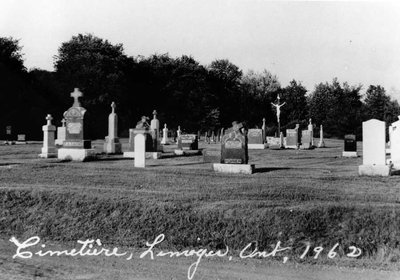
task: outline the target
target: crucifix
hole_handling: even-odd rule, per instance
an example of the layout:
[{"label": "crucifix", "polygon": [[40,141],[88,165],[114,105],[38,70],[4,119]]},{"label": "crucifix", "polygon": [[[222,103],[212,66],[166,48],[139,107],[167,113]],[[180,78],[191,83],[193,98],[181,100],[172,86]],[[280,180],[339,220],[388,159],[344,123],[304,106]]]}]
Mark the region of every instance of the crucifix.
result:
[{"label": "crucifix", "polygon": [[75,98],[74,99],[74,102],[72,107],[80,107],[81,105],[78,99],[78,98],[83,96],[82,92],[80,92],[78,88],[74,88],[74,92],[71,93],[71,97]]},{"label": "crucifix", "polygon": [[278,137],[280,134],[280,108],[287,103],[285,102],[281,104],[280,103],[280,99],[279,92],[277,97],[278,101],[277,104],[271,103],[276,109],[276,112],[278,124]]},{"label": "crucifix", "polygon": [[115,114],[115,110],[116,106],[115,102],[112,102],[111,104],[112,110],[112,114]]}]

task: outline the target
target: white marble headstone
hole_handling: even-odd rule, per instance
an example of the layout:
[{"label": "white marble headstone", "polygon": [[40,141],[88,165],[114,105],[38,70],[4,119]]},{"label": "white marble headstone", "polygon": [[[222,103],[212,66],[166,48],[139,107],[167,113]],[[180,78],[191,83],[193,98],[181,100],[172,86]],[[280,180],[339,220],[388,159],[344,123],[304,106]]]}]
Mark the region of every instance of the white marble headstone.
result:
[{"label": "white marble headstone", "polygon": [[363,136],[363,165],[386,165],[386,151],[385,147],[386,143],[385,130],[385,122],[376,119],[372,119],[367,121],[363,122],[362,126]]},{"label": "white marble headstone", "polygon": [[135,153],[134,164],[135,167],[145,167],[145,149],[146,135],[141,133],[139,133],[135,135],[134,142],[134,149]]}]

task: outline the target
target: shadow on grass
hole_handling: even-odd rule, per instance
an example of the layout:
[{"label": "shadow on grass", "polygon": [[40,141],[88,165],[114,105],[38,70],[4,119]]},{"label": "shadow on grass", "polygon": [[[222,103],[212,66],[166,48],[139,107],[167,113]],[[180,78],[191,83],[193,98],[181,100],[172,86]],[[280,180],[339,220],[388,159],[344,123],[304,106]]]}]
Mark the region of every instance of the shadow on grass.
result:
[{"label": "shadow on grass", "polygon": [[263,173],[275,171],[282,170],[288,170],[292,168],[284,167],[262,167],[260,168],[255,168],[254,173]]}]

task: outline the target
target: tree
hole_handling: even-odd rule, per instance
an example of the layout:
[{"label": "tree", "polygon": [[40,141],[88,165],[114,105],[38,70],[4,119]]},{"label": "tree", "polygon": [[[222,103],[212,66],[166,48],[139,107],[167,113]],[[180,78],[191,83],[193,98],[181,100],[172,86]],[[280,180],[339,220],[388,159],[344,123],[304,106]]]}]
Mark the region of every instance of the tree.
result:
[{"label": "tree", "polygon": [[306,120],[308,113],[308,107],[306,94],[307,90],[301,83],[293,80],[286,87],[281,90],[281,98],[287,103],[282,108],[281,122],[289,127],[290,127],[294,124],[303,122]]},{"label": "tree", "polygon": [[361,109],[362,105],[360,91],[362,87],[361,85],[355,86],[350,86],[345,82],[342,87],[336,77],[331,84],[325,83],[326,84],[321,83],[317,85],[308,100],[309,108],[309,115],[313,120],[314,123],[324,125],[324,132],[328,135],[339,137],[341,138],[345,133],[360,133],[361,119]]},{"label": "tree", "polygon": [[398,102],[395,100],[391,100],[391,97],[388,95],[383,87],[379,85],[370,85],[366,92],[366,96],[364,102],[363,120],[374,119],[378,119],[386,122],[388,125],[397,120],[400,113],[400,108]]},{"label": "tree", "polygon": [[106,122],[110,104],[113,100],[118,104],[121,97],[127,89],[126,87],[128,78],[125,75],[126,69],[132,66],[133,60],[125,55],[122,44],[112,45],[108,40],[104,40],[91,34],[84,35],[79,34],[67,42],[62,43],[55,58],[54,64],[57,76],[62,86],[59,93],[65,96],[66,110],[71,101],[69,94],[75,87],[79,87],[84,94],[82,102],[91,114],[96,116],[97,121],[91,123],[92,132],[92,136],[99,137],[103,137],[106,133]]},{"label": "tree", "polygon": [[211,95],[215,97],[218,107],[210,108],[211,111],[217,109],[220,113],[220,122],[222,126],[227,127],[231,125],[232,121],[237,120],[243,120],[245,117],[245,112],[241,109],[242,101],[241,82],[242,72],[236,65],[234,65],[228,59],[214,60],[208,67],[208,84],[210,87]]},{"label": "tree", "polygon": [[267,123],[271,123],[276,124],[274,113],[270,104],[276,99],[277,95],[281,88],[277,76],[266,70],[260,73],[249,70],[243,77],[241,80],[241,86],[243,94],[242,107],[246,113],[246,118],[251,126],[259,125],[264,117],[267,119]]}]

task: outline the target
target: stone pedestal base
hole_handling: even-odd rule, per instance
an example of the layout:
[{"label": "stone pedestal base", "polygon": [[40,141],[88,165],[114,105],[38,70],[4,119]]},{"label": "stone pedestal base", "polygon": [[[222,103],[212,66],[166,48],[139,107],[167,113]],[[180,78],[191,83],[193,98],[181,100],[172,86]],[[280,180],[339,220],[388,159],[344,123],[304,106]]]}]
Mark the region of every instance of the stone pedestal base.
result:
[{"label": "stone pedestal base", "polygon": [[297,149],[300,147],[297,145],[286,145],[285,148],[288,149]]},{"label": "stone pedestal base", "polygon": [[110,139],[110,140],[106,137],[105,143],[104,144],[103,151],[107,154],[122,154],[122,149],[121,144],[118,139]]},{"label": "stone pedestal base", "polygon": [[356,152],[349,152],[343,151],[342,153],[342,157],[358,157],[358,153]]},{"label": "stone pedestal base", "polygon": [[254,173],[255,165],[253,164],[230,164],[214,163],[213,166],[213,168],[215,172],[226,173],[245,174],[250,174]]},{"label": "stone pedestal base", "polygon": [[266,145],[264,144],[248,144],[248,148],[249,150],[252,149],[256,150],[261,149],[266,149]]},{"label": "stone pedestal base", "polygon": [[62,146],[64,141],[64,139],[56,139],[55,141],[55,145],[60,146]]},{"label": "stone pedestal base", "polygon": [[96,154],[94,149],[76,149],[60,148],[58,151],[58,159],[64,160],[83,161],[96,158]]},{"label": "stone pedestal base", "polygon": [[[157,159],[161,158],[162,153],[160,152],[146,152],[145,154],[145,158],[150,159],[150,158]],[[135,152],[129,151],[128,152],[124,152],[123,155],[124,158],[135,158]]]},{"label": "stone pedestal base", "polygon": [[42,158],[56,158],[57,156],[57,152],[56,148],[52,147],[54,148],[42,148],[41,150],[41,154],[39,154],[39,157]]},{"label": "stone pedestal base", "polygon": [[358,171],[360,176],[387,176],[391,175],[391,166],[387,165],[360,165]]}]

